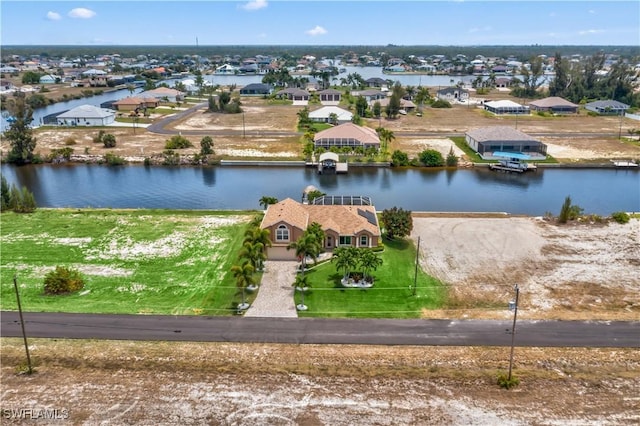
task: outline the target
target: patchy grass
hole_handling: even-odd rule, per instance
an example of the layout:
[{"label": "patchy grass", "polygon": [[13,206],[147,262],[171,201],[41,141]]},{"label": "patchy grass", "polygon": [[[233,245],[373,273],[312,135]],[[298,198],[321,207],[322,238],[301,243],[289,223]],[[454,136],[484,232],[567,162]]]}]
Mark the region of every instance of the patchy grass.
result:
[{"label": "patchy grass", "polygon": [[[445,287],[436,279],[426,274],[418,267],[416,295],[414,297],[412,287],[414,282],[416,249],[410,240],[398,239],[393,241],[385,240],[385,250],[378,255],[383,259],[383,264],[372,274],[375,279],[375,285],[368,289],[342,287],[340,283],[342,276],[333,263],[324,263],[307,272],[311,286],[305,295],[305,303],[310,309],[305,312],[300,312],[299,316],[345,317],[364,318],[368,317],[383,318],[420,318],[422,309],[431,309],[439,307],[445,300]],[[296,303],[300,302],[300,295],[296,293]]]},{"label": "patchy grass", "polygon": [[[2,309],[17,309],[12,279],[17,274],[23,308],[29,311],[115,313],[200,314],[231,314],[240,298],[229,270],[235,259],[247,224],[252,217],[250,213],[228,212],[151,210],[106,210],[40,209],[33,214],[20,215],[9,212],[0,214],[0,224],[2,228],[2,256],[0,267]],[[86,286],[81,292],[65,296],[46,296],[43,292],[43,279],[46,273],[58,265],[77,268],[86,277]]]}]

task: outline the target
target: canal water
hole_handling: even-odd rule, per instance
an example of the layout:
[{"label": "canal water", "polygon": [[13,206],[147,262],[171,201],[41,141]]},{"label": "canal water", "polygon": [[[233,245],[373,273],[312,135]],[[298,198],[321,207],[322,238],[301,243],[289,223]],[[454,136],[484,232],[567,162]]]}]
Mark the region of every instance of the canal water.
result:
[{"label": "canal water", "polygon": [[80,164],[68,165],[37,165],[18,167],[4,164],[1,169],[8,182],[29,188],[41,207],[161,208],[182,209],[260,209],[258,200],[263,196],[272,196],[281,200],[287,197],[299,200],[305,187],[312,185],[329,195],[370,195],[378,211],[395,206],[414,211],[459,212],[504,212],[530,215],[557,214],[566,196],[571,196],[573,203],[583,208],[585,213],[607,215],[617,211],[640,212],[640,171],[624,169],[543,169],[519,175],[495,172],[485,169],[434,170],[351,167],[346,175],[318,175],[313,168],[257,166],[167,167],[134,165],[116,167]]}]

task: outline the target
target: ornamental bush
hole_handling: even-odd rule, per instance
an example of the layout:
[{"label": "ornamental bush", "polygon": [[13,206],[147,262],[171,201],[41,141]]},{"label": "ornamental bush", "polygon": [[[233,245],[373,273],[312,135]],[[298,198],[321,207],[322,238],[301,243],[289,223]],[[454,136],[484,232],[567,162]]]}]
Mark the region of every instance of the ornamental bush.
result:
[{"label": "ornamental bush", "polygon": [[175,135],[165,142],[165,149],[169,150],[176,149],[182,149],[192,147],[193,145],[188,139],[180,135]]},{"label": "ornamental bush", "polygon": [[84,286],[84,279],[78,271],[72,268],[60,266],[56,266],[55,270],[51,271],[46,274],[44,281],[44,290],[45,294],[66,294],[75,292],[81,290]]},{"label": "ornamental bush", "polygon": [[629,214],[625,212],[621,211],[619,211],[611,214],[612,219],[616,222],[620,224],[625,224],[629,222],[630,218]]}]

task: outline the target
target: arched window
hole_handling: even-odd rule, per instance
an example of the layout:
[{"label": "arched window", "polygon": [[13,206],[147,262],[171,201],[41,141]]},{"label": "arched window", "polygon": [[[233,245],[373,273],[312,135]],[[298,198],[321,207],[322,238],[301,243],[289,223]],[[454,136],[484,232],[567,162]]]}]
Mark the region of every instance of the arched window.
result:
[{"label": "arched window", "polygon": [[289,241],[289,229],[284,225],[279,225],[277,229],[276,230],[276,242],[283,241]]}]

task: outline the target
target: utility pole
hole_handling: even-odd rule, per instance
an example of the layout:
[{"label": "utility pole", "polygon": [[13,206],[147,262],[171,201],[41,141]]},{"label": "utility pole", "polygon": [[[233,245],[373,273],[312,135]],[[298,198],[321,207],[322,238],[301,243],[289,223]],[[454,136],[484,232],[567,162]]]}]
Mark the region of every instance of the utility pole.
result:
[{"label": "utility pole", "polygon": [[22,312],[21,305],[17,283],[17,277],[18,276],[14,275],[13,281],[16,294],[17,304],[19,313],[20,321],[27,359],[27,374],[32,374],[33,372],[28,345],[25,329],[24,321]]},{"label": "utility pole", "polygon": [[414,281],[412,293],[414,297],[416,295],[417,287],[417,282],[418,266],[419,258],[420,240],[420,236],[418,236],[416,251],[416,259],[415,264]]},{"label": "utility pole", "polygon": [[511,331],[512,336],[511,343],[510,359],[509,366],[508,379],[510,383],[512,376],[512,371],[514,351],[514,347],[516,328],[517,312],[518,308],[519,292],[519,288],[517,284],[514,286],[515,292],[514,313],[512,330]]},{"label": "utility pole", "polygon": [[243,137],[244,139],[246,135],[245,128],[245,114],[246,113],[242,112],[242,119],[243,133]]}]

